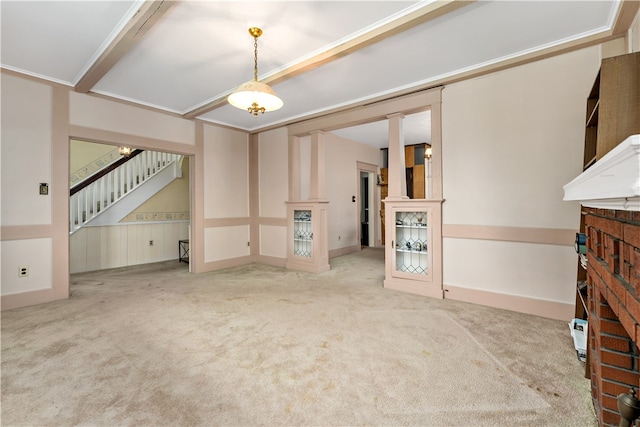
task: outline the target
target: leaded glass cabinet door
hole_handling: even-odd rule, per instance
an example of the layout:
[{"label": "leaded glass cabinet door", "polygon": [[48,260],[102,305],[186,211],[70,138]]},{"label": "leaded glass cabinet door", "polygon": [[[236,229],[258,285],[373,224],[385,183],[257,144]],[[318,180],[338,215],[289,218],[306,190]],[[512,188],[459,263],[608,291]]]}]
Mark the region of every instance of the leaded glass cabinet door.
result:
[{"label": "leaded glass cabinet door", "polygon": [[429,273],[429,268],[428,217],[427,212],[423,211],[399,211],[395,213],[395,237],[394,241],[395,259],[395,271],[400,272],[427,276]]},{"label": "leaded glass cabinet door", "polygon": [[328,201],[288,201],[287,206],[287,258],[285,266],[289,269],[319,273],[330,270],[328,251],[327,236]]},{"label": "leaded glass cabinet door", "polygon": [[313,238],[312,215],[312,210],[294,210],[294,221],[293,226],[294,238],[293,251],[294,255],[302,257],[307,257],[311,258],[313,255]]},{"label": "leaded glass cabinet door", "polygon": [[396,201],[385,201],[385,212],[386,218],[385,231],[386,235],[385,250],[385,274],[384,287],[439,298],[443,298],[442,277],[442,236],[441,231],[442,225],[441,200],[398,200]]}]

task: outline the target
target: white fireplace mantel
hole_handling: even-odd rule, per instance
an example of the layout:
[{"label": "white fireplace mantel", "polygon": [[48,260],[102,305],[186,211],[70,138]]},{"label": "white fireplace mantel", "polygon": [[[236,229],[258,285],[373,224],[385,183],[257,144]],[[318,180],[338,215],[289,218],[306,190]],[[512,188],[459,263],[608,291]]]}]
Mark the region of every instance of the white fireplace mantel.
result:
[{"label": "white fireplace mantel", "polygon": [[631,135],[581,174],[564,186],[564,201],[579,201],[583,206],[595,208],[635,211],[640,211],[640,135]]}]

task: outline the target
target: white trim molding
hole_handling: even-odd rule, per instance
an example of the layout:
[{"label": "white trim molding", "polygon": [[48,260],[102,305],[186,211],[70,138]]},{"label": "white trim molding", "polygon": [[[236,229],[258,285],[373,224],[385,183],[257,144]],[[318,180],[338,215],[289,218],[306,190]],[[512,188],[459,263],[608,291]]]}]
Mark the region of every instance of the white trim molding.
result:
[{"label": "white trim molding", "polygon": [[595,208],[635,211],[640,211],[640,135],[632,135],[626,139],[573,180],[564,186],[564,201],[579,201],[583,206]]}]

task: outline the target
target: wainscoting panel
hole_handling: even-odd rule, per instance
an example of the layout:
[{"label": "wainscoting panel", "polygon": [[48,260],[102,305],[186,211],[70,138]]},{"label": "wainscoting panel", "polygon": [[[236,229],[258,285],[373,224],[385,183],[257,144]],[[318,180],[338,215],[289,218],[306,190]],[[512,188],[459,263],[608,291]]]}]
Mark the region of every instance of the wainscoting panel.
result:
[{"label": "wainscoting panel", "polygon": [[70,238],[70,272],[75,273],[171,260],[178,260],[178,240],[188,239],[188,222],[161,222],[163,223],[139,224],[125,224],[113,226],[95,227],[86,227],[73,234]]}]

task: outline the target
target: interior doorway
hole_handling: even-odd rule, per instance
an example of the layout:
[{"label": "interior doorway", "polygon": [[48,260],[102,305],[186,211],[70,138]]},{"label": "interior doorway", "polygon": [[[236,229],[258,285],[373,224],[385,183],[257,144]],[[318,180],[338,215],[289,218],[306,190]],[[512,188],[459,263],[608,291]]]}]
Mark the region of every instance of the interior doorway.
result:
[{"label": "interior doorway", "polygon": [[375,172],[371,170],[363,170],[362,166],[358,169],[359,177],[359,184],[358,188],[359,196],[359,223],[360,241],[361,247],[371,247],[376,246],[375,223],[375,218],[374,214],[375,210]]},{"label": "interior doorway", "polygon": [[365,172],[361,172],[360,178],[361,198],[360,210],[361,224],[361,237],[360,235],[361,246],[369,246],[369,224],[370,220],[369,197],[369,174]]},{"label": "interior doorway", "polygon": [[[187,258],[180,256],[180,242],[189,242],[191,219],[192,156],[148,149],[131,151],[128,155],[122,154],[117,146],[110,143],[91,142],[78,138],[71,138],[69,151],[70,191],[70,211],[69,258],[70,274],[143,264],[150,264]],[[85,221],[97,211],[101,216],[96,215],[89,225]],[[188,261],[185,268],[191,268]],[[83,187],[79,193],[77,187]]]}]

